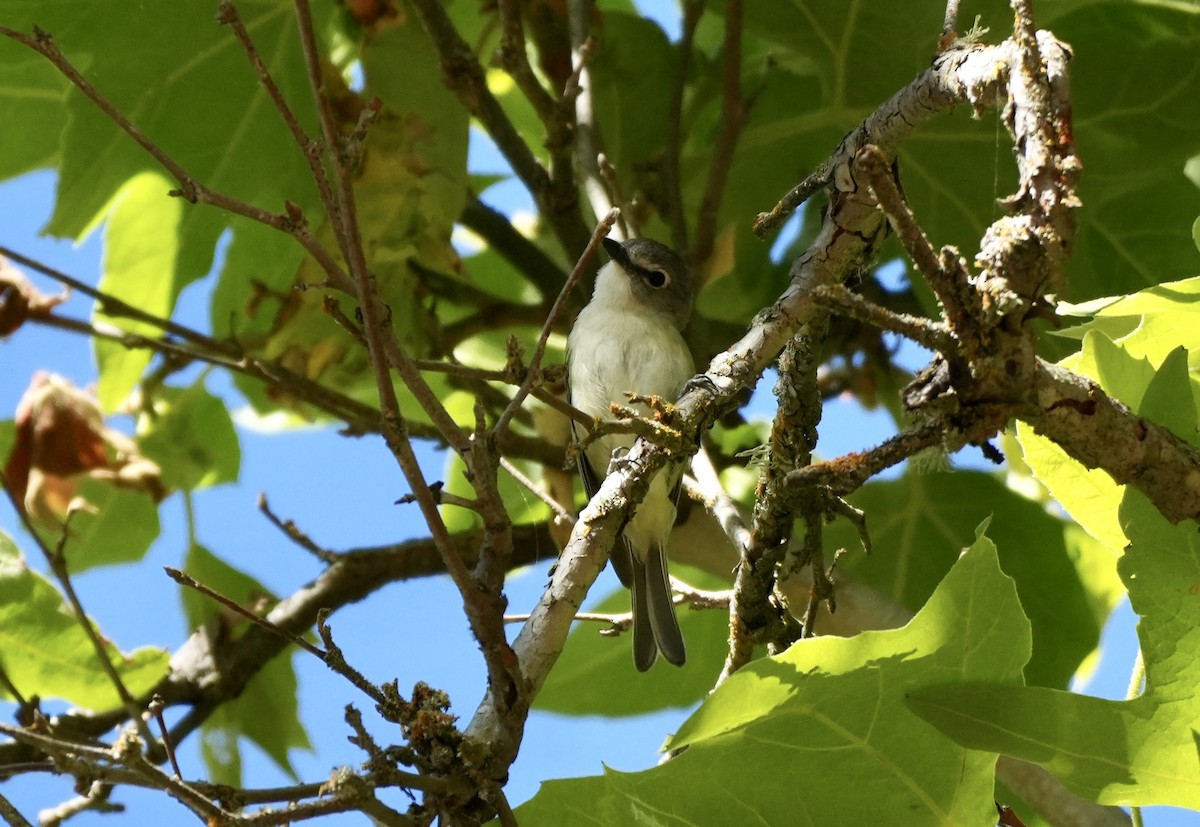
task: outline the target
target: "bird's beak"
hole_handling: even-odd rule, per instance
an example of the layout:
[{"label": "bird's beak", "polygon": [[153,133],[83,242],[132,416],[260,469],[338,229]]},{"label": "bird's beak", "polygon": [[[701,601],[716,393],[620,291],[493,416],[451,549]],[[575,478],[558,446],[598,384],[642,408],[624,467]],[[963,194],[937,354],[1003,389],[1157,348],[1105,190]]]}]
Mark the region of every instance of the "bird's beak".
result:
[{"label": "bird's beak", "polygon": [[605,237],[602,241],[603,247],[612,260],[619,264],[622,268],[628,271],[630,262],[627,254],[621,243],[611,238]]}]

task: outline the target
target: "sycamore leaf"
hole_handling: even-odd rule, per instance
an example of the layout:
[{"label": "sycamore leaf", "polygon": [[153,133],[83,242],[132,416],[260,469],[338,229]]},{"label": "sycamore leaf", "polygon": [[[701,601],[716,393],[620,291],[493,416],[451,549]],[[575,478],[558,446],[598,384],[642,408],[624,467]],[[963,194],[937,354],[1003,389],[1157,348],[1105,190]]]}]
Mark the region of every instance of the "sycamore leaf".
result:
[{"label": "sycamore leaf", "polygon": [[[0,665],[13,685],[27,698],[35,695],[48,699],[61,699],[85,709],[100,711],[119,707],[122,702],[108,675],[101,666],[92,643],[57,588],[42,575],[29,569],[13,541],[7,534],[0,532]],[[148,692],[166,673],[169,657],[165,650],[145,646],[125,654],[102,636],[108,657],[128,690],[135,696]],[[0,699],[13,700],[0,686]]]},{"label": "sycamore leaf", "polygon": [[1113,553],[1086,537],[1071,534],[1070,524],[1048,513],[1043,506],[1018,495],[989,474],[970,472],[916,474],[911,471],[897,481],[872,482],[849,499],[867,515],[867,525],[874,547],[870,558],[860,553],[857,531],[843,520],[825,528],[826,560],[839,548],[850,549],[838,566],[914,611],[920,608],[952,565],[977,524],[991,516],[989,535],[995,542],[1004,572],[1014,579],[1024,612],[1032,625],[1033,653],[1024,675],[1030,684],[1064,687],[1099,641],[1101,627],[1121,594]]},{"label": "sycamore leaf", "polygon": [[[981,536],[949,573],[925,607],[901,630],[864,633],[851,639],[817,638],[801,641],[780,656],[753,661],[719,687],[667,744],[668,750],[687,748],[670,761],[646,772],[547,782],[535,798],[517,811],[521,824],[561,824],[567,811],[572,823],[616,825],[654,823],[707,824],[714,813],[739,814],[758,823],[819,825],[879,823],[882,813],[890,827],[995,825],[993,754],[955,747],[906,710],[904,697],[922,686],[949,681],[987,680],[1017,685],[1030,650],[1030,633],[1012,582],[1000,571],[993,543]],[[829,779],[854,778],[858,785],[852,795]]]},{"label": "sycamore leaf", "polygon": [[[1140,617],[1138,633],[1146,669],[1145,693],[1132,701],[1114,702],[1050,691],[985,685],[934,687],[914,694],[914,710],[959,742],[972,748],[996,750],[1045,765],[1078,793],[1104,804],[1200,807],[1200,752],[1196,747],[1200,726],[1200,700],[1194,692],[1200,678],[1200,539],[1191,520],[1171,527],[1138,490],[1127,489],[1120,507],[1120,522],[1130,542],[1118,565],[1133,607]],[[1186,372],[1187,354],[1181,348],[1170,355],[1146,388],[1139,411],[1154,411],[1162,423],[1178,433],[1195,435],[1198,419]]]},{"label": "sycamore leaf", "polygon": [[1200,809],[1200,752],[1195,748],[1200,727],[1200,703],[1194,691],[1200,680],[1200,626],[1194,621],[1200,610],[1200,540],[1192,523],[1169,526],[1140,493],[1130,489],[1121,508],[1121,517],[1131,536],[1131,544],[1120,565],[1135,610],[1141,615],[1139,634],[1146,666],[1145,694],[1128,702],[1109,701],[1045,689],[1019,689],[991,684],[934,687],[914,692],[911,708],[963,746],[995,750],[1044,765],[1079,794],[1104,804],[1133,806],[1168,805]]}]

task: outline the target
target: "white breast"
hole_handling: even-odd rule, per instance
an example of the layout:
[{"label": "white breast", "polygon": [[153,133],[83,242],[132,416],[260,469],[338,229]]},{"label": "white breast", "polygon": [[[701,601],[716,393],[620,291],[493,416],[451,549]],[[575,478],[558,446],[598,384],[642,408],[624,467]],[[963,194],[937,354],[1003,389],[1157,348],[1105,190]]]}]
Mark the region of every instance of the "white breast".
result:
[{"label": "white breast", "polygon": [[[694,375],[694,362],[679,332],[668,319],[658,314],[640,313],[627,302],[598,302],[594,299],[580,314],[568,340],[568,360],[572,404],[584,412],[601,419],[613,419],[609,407],[614,403],[635,407],[644,415],[651,413],[645,405],[632,406],[626,396],[626,391],[646,396],[657,395],[673,403],[684,383]],[[682,468],[669,470],[656,476],[645,499],[626,528],[625,535],[642,554],[654,542],[664,543],[675,519],[675,508],[669,494]],[[601,477],[605,474],[614,450],[631,446],[636,438],[631,435],[613,435],[597,440],[587,450],[588,461]]]}]

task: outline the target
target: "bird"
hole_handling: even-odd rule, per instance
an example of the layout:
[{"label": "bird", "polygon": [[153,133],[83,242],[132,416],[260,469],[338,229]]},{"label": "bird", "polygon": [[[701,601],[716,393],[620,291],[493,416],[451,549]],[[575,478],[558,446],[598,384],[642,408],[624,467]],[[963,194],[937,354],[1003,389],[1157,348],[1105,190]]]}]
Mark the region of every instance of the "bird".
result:
[{"label": "bird", "polygon": [[[628,393],[674,400],[695,372],[695,363],[682,335],[691,315],[694,293],[692,274],[684,259],[668,246],[648,238],[635,238],[621,242],[606,237],[602,242],[610,261],[599,270],[591,299],[579,313],[568,337],[567,354],[569,402],[582,412],[600,420],[613,419],[612,404],[629,405]],[[644,499],[627,521],[610,557],[621,583],[631,590],[634,663],[639,672],[650,669],[660,652],[670,664],[683,665],[687,652],[675,612],[667,566],[667,541],[674,523],[683,463],[668,466],[654,478]],[[630,434],[613,434],[595,439],[579,456],[580,475],[589,499],[596,493],[615,452],[629,450],[636,438]],[[639,403],[632,406],[645,416],[652,413],[647,405]]]}]

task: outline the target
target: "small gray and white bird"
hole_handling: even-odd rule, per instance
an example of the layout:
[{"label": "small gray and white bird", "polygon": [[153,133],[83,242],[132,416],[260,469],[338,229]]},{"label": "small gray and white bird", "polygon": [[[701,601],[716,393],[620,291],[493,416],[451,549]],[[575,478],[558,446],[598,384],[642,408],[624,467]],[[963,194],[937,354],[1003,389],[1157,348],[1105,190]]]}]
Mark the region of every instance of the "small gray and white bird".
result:
[{"label": "small gray and white bird", "polygon": [[[611,404],[629,405],[628,392],[673,401],[694,372],[694,361],[680,333],[690,318],[694,290],[690,272],[680,255],[657,241],[640,238],[620,243],[607,238],[602,242],[611,260],[598,272],[591,300],[580,313],[569,335],[567,353],[570,402],[583,412],[603,420],[612,419]],[[667,467],[654,478],[646,496],[623,528],[623,541],[614,546],[611,560],[620,580],[632,592],[634,662],[639,672],[650,669],[660,650],[667,661],[678,666],[686,660],[685,646],[674,609],[668,574],[666,544],[675,520],[679,484],[684,468],[679,464]],[[589,498],[594,495],[604,477],[614,452],[632,447],[636,437],[623,434],[602,437],[591,443],[580,458],[580,472]],[[635,405],[641,414],[651,414],[646,405]]]}]

